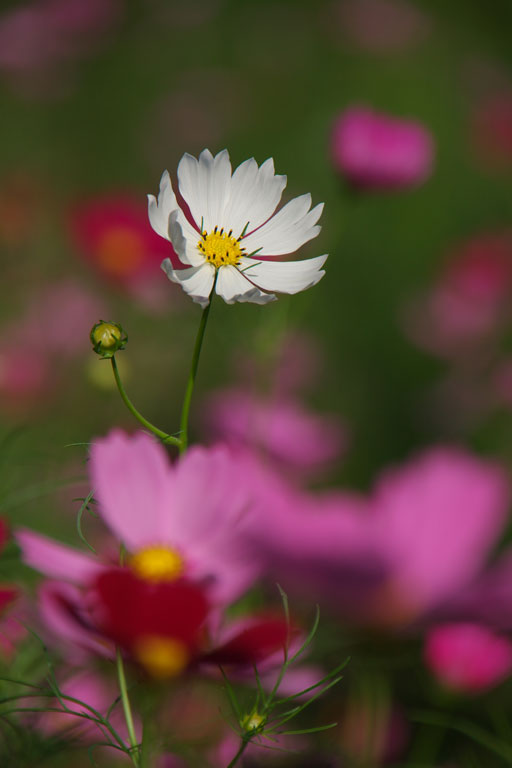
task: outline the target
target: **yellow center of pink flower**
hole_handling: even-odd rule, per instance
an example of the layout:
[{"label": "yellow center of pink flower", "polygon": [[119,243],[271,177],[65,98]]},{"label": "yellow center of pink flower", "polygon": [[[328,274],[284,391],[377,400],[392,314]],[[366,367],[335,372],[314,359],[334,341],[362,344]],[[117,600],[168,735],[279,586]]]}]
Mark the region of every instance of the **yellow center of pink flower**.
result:
[{"label": "yellow center of pink flower", "polygon": [[158,635],[148,635],[138,639],[133,649],[134,656],[152,677],[162,679],[173,677],[180,673],[188,663],[190,656],[188,649],[182,642],[176,639]]},{"label": "yellow center of pink flower", "polygon": [[184,567],[183,559],[179,553],[171,548],[159,546],[145,548],[134,554],[130,559],[129,563],[132,569],[138,577],[150,582],[173,581],[180,577],[183,573]]},{"label": "yellow center of pink flower", "polygon": [[240,245],[240,239],[235,239],[232,235],[232,230],[228,234],[222,229],[218,232],[216,226],[210,234],[203,232],[201,238],[198,243],[198,247],[207,262],[211,263],[214,267],[218,268],[225,265],[239,266],[241,257],[245,255],[244,250]]},{"label": "yellow center of pink flower", "polygon": [[142,263],[144,258],[144,246],[141,236],[127,227],[120,226],[110,228],[102,235],[97,248],[97,261],[99,266],[108,274],[113,277],[125,277],[136,271]]}]

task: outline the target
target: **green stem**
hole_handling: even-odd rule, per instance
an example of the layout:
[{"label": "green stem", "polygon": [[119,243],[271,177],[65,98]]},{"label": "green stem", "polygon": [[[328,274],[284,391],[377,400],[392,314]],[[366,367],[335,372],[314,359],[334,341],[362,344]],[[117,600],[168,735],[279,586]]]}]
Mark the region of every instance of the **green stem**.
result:
[{"label": "green stem", "polygon": [[132,712],[127,687],[123,660],[119,646],[116,649],[116,665],[122,704],[131,748],[130,752],[130,756],[134,765],[139,768],[140,764],[139,757],[140,752],[138,742],[136,737]]},{"label": "green stem", "polygon": [[229,764],[228,764],[227,768],[233,768],[237,763],[240,758],[251,740],[246,737],[243,737],[239,748],[236,754]]},{"label": "green stem", "polygon": [[182,407],[180,431],[180,454],[182,454],[187,450],[188,444],[188,424],[190,407],[201,350],[209,313],[214,292],[212,288],[209,304],[203,310],[200,323],[197,334],[191,363],[191,367]]},{"label": "green stem", "polygon": [[134,406],[128,397],[122,383],[116,361],[113,355],[111,359],[112,368],[117,386],[122,399],[130,412],[145,428],[164,442],[164,443],[174,445],[181,448],[181,440],[164,432],[149,422]]}]

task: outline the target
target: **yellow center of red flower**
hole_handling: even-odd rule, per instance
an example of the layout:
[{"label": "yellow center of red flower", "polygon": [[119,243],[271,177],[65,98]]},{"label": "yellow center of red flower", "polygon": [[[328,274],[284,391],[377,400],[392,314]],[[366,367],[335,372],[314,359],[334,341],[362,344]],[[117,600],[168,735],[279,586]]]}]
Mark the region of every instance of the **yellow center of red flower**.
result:
[{"label": "yellow center of red flower", "polygon": [[203,232],[201,238],[198,243],[198,247],[207,262],[211,263],[217,268],[228,265],[237,266],[240,264],[240,259],[245,255],[244,250],[240,245],[240,238],[236,239],[232,236],[232,230],[228,234],[222,229],[218,232],[216,226],[210,234]]},{"label": "yellow center of red flower", "polygon": [[140,235],[127,227],[119,226],[108,229],[100,238],[97,248],[97,263],[107,274],[113,277],[125,277],[135,272],[141,265],[144,259],[144,244]]},{"label": "yellow center of red flower", "polygon": [[156,546],[143,549],[131,556],[129,563],[132,569],[139,578],[152,582],[173,581],[180,577],[183,573],[184,567],[183,559],[179,553],[171,548],[160,546]]},{"label": "yellow center of red flower", "polygon": [[180,673],[188,663],[190,656],[188,649],[181,641],[173,638],[157,635],[142,636],[137,640],[133,649],[133,655],[152,677],[163,679],[173,677]]}]

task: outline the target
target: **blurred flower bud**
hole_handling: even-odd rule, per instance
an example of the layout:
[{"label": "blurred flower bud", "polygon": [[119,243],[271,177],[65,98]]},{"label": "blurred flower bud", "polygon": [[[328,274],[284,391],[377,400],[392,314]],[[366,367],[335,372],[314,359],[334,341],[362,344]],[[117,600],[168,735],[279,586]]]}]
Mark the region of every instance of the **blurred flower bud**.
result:
[{"label": "blurred flower bud", "polygon": [[400,189],[419,185],[431,175],[434,155],[434,141],[429,131],[419,122],[400,120],[384,114],[378,114],[366,107],[356,106],[348,109],[337,118],[334,124],[331,137],[331,154],[335,168],[339,171],[356,187],[364,189]]},{"label": "blurred flower bud", "polygon": [[441,684],[452,690],[465,693],[478,693],[499,684],[512,673],[512,645],[506,637],[497,634],[487,627],[469,623],[454,623],[435,626],[427,634],[424,651],[425,663]]},{"label": "blurred flower bud", "polygon": [[246,732],[256,733],[260,733],[263,731],[266,721],[265,716],[261,715],[258,712],[254,711],[248,714],[242,718],[241,724]]},{"label": "blurred flower bud", "polygon": [[101,321],[94,325],[91,331],[90,336],[94,351],[103,358],[112,358],[117,351],[124,350],[128,337],[119,323]]}]

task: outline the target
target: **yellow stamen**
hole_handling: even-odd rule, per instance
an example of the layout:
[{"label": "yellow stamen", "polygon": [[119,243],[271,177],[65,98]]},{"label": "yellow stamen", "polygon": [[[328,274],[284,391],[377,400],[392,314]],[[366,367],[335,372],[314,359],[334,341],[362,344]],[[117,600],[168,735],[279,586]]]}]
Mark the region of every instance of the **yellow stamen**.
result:
[{"label": "yellow stamen", "polygon": [[176,639],[157,635],[148,635],[140,638],[135,645],[133,651],[135,657],[151,676],[160,679],[164,679],[175,676],[183,670],[189,661],[190,655],[188,650],[184,643]]},{"label": "yellow stamen", "polygon": [[240,264],[240,260],[244,255],[244,250],[240,245],[239,241],[232,236],[231,233],[226,233],[222,228],[219,233],[216,228],[208,235],[205,231],[198,243],[198,247],[207,262],[211,263],[217,268],[228,265],[237,266]]},{"label": "yellow stamen", "polygon": [[129,563],[136,575],[143,579],[151,582],[172,581],[178,578],[182,575],[184,567],[183,560],[179,553],[172,549],[161,546],[155,546],[141,550],[131,557]]}]

